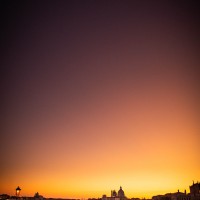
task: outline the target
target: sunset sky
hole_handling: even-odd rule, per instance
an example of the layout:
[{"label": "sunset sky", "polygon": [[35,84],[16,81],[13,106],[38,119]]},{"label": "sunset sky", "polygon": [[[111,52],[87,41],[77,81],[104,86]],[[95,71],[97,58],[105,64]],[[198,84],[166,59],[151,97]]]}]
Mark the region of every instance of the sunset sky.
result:
[{"label": "sunset sky", "polygon": [[3,51],[0,61],[2,70],[1,91],[0,180],[0,193],[15,194],[15,189],[18,185],[22,188],[21,196],[32,196],[37,192],[46,197],[79,198],[100,197],[104,194],[110,196],[110,191],[114,189],[118,191],[121,185],[127,197],[144,197],[148,198],[154,195],[187,190],[193,181],[200,181],[200,157],[199,72],[200,63],[199,58],[199,17],[197,5],[189,1],[117,1],[1,1],[1,46]]}]

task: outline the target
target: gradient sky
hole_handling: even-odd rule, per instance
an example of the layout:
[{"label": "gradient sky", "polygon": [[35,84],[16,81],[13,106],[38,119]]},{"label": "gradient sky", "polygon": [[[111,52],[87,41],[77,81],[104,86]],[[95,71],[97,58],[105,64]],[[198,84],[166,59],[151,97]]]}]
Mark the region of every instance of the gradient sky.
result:
[{"label": "gradient sky", "polygon": [[1,80],[2,91],[0,163],[0,193],[15,194],[15,188],[19,185],[22,189],[21,196],[33,196],[36,191],[46,197],[80,198],[95,197],[100,197],[104,194],[110,195],[110,190],[114,189],[118,190],[121,184],[127,197],[150,197],[157,194],[188,190],[193,181],[200,181],[200,148],[199,143],[200,139],[199,96],[199,34],[198,7],[192,2],[176,1],[19,1],[1,1],[1,41],[3,52],[1,56],[2,76]]}]

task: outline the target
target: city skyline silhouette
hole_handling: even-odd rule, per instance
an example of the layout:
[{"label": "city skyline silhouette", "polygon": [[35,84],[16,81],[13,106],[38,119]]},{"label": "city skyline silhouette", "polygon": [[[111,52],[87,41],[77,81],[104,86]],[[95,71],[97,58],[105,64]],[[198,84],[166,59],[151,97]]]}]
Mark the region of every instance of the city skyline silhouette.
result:
[{"label": "city skyline silhouette", "polygon": [[[200,182],[197,181],[196,183],[193,181],[192,185],[189,186],[189,194],[186,189],[182,193],[178,188],[178,191],[176,192],[169,192],[165,194],[159,194],[155,195],[147,199],[157,200],[199,200],[200,198]],[[60,199],[66,200],[68,199],[69,200],[69,198],[62,198],[58,197],[54,198],[50,197],[47,198],[36,192],[33,197],[31,196],[25,196],[21,195],[21,191],[22,189],[18,186],[15,190],[15,196],[6,194],[0,194],[0,198],[3,200],[13,200],[17,199],[26,200],[42,200],[47,199],[56,200]],[[138,200],[142,199],[144,200],[147,198],[143,197],[144,198],[133,197],[127,197],[123,189],[121,185],[118,191],[118,193],[115,189],[113,190],[112,188],[110,195],[103,194],[102,197],[98,197],[98,198],[91,197],[87,198],[89,200]],[[86,198],[73,198],[73,200],[84,199]]]}]

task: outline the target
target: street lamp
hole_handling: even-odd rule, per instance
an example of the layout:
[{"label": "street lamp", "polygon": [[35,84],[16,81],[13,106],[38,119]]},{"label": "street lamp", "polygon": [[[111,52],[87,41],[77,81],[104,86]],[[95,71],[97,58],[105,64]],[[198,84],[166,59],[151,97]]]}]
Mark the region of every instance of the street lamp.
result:
[{"label": "street lamp", "polygon": [[18,186],[16,189],[16,196],[19,197],[20,195],[21,188]]}]

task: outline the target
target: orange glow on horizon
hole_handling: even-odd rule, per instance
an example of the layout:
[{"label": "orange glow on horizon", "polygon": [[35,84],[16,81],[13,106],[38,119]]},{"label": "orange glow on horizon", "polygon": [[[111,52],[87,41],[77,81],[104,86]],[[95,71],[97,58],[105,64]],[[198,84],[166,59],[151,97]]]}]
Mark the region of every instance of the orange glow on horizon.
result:
[{"label": "orange glow on horizon", "polygon": [[[195,123],[193,111],[187,101],[180,101],[184,94],[176,91],[171,91],[166,94],[162,93],[156,93],[154,98],[161,98],[162,105],[156,104],[154,100],[146,101],[145,97],[134,105],[134,96],[132,97],[125,91],[119,89],[117,94],[109,94],[108,101],[102,102],[96,98],[93,102],[88,102],[91,108],[97,108],[88,110],[87,114],[84,118],[81,112],[79,115],[71,116],[70,123],[65,124],[65,117],[58,118],[49,126],[44,125],[33,130],[32,127],[23,127],[26,132],[34,131],[39,132],[48,132],[51,139],[46,139],[41,136],[40,140],[33,143],[37,144],[37,148],[29,144],[25,144],[34,157],[25,162],[19,158],[9,176],[3,177],[4,181],[1,185],[2,191],[12,194],[16,185],[20,185],[22,189],[21,196],[33,196],[37,191],[42,195],[46,197],[79,198],[100,197],[105,193],[109,196],[110,189],[118,189],[121,184],[127,197],[144,197],[149,198],[153,195],[181,190],[188,190],[192,180],[196,178],[200,179],[198,155],[198,127]],[[73,133],[70,139],[66,134],[67,131]],[[118,96],[118,93],[123,95],[123,97]],[[169,101],[169,93],[172,99]],[[85,134],[79,135],[80,131]],[[150,95],[154,95],[153,91]]]}]

